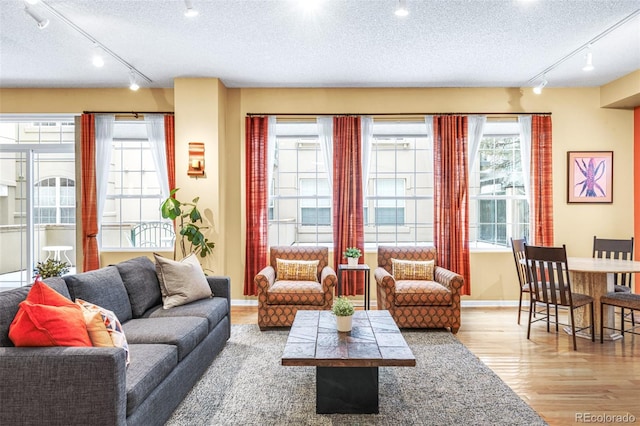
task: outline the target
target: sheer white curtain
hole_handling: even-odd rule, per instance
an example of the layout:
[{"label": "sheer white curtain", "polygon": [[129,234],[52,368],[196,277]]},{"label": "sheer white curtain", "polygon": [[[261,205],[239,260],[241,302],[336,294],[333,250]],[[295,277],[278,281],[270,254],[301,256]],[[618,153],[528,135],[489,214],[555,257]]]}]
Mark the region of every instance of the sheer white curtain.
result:
[{"label": "sheer white curtain", "polygon": [[425,122],[427,134],[427,138],[428,144],[431,144],[427,147],[432,150],[433,150],[433,143],[434,145],[433,136],[433,117],[432,115],[428,115],[426,116],[425,117]]},{"label": "sheer white curtain", "polygon": [[362,192],[365,199],[367,196],[368,179],[370,168],[370,161],[372,149],[373,135],[373,118],[370,116],[361,116],[362,130],[362,181]]},{"label": "sheer white curtain", "polygon": [[166,161],[166,142],[164,126],[164,115],[152,114],[150,115],[145,115],[145,120],[146,124],[148,141],[150,145],[152,157],[154,162],[163,200],[168,198],[170,193],[168,175],[168,169]]},{"label": "sheer white curtain", "polygon": [[273,191],[272,185],[271,185],[273,177],[275,161],[276,145],[276,116],[268,116],[267,154],[268,155],[267,160],[267,193],[268,197],[267,198],[268,202],[273,195],[272,191]]},{"label": "sheer white curtain", "polygon": [[325,117],[316,117],[317,122],[319,141],[321,150],[327,170],[328,176],[330,193],[332,193],[333,175],[333,116]]},{"label": "sheer white curtain", "polygon": [[531,159],[531,137],[532,115],[520,115],[518,118],[520,137],[520,145],[521,159],[526,200],[530,200],[531,171],[531,167],[530,163]]},{"label": "sheer white curtain", "polygon": [[111,163],[112,145],[115,119],[115,115],[105,114],[96,114],[95,119],[95,138],[96,148],[95,152],[96,156],[95,160],[96,172],[96,184],[97,200],[96,199],[98,231],[100,229],[107,193],[109,169]]},{"label": "sheer white curtain", "polygon": [[486,116],[482,115],[468,115],[468,160],[469,174],[471,174],[475,166],[476,158],[479,150],[479,146],[482,139],[484,128],[486,121]]}]

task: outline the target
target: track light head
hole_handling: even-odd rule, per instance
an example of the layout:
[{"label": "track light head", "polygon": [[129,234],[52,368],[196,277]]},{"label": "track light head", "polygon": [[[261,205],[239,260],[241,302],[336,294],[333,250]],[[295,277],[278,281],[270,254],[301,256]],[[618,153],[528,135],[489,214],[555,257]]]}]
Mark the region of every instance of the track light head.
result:
[{"label": "track light head", "polygon": [[104,66],[105,62],[102,54],[102,50],[98,44],[97,43],[94,47],[93,57],[92,59],[92,63],[95,67],[100,68]]},{"label": "track light head", "polygon": [[588,72],[588,71],[592,71],[594,69],[593,62],[592,52],[590,51],[588,51],[586,55],[586,62],[582,70]]},{"label": "track light head", "polygon": [[543,79],[540,84],[533,88],[533,92],[538,95],[542,93],[543,88],[547,85],[548,82],[546,78],[544,76]]},{"label": "track light head", "polygon": [[398,5],[394,13],[395,13],[396,16],[403,17],[407,16],[409,13],[406,4],[406,0],[398,0]]},{"label": "track light head", "polygon": [[193,5],[191,0],[185,0],[186,11],[184,13],[185,16],[191,18],[196,16],[199,14],[198,10],[194,9]]},{"label": "track light head", "polygon": [[25,7],[25,12],[35,20],[39,29],[43,29],[47,27],[50,23],[49,19],[44,19],[38,15],[35,11],[31,10],[26,4]]},{"label": "track light head", "polygon": [[130,70],[129,77],[129,86],[130,90],[135,91],[137,91],[140,87],[136,80],[136,76],[133,70]]}]

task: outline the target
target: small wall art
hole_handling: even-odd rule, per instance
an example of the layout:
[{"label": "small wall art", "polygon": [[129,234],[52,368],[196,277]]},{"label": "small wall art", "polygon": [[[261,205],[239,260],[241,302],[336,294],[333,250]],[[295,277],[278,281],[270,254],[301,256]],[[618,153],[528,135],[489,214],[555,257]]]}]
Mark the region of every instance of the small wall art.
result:
[{"label": "small wall art", "polygon": [[613,203],[613,151],[568,151],[568,186],[567,190],[568,196],[567,203]]}]

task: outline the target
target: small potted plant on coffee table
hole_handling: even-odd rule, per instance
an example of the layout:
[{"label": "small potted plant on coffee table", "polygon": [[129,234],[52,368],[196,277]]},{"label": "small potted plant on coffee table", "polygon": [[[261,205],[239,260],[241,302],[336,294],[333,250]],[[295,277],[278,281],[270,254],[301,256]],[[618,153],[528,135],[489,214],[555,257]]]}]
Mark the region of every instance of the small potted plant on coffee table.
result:
[{"label": "small potted plant on coffee table", "polygon": [[353,303],[345,296],[341,296],[336,298],[331,309],[336,317],[337,327],[338,332],[347,332],[351,331],[352,327],[352,318],[355,311]]},{"label": "small potted plant on coffee table", "polygon": [[362,253],[360,249],[356,247],[349,247],[344,251],[343,256],[348,259],[347,260],[349,266],[357,266],[358,262],[358,260],[362,255]]}]

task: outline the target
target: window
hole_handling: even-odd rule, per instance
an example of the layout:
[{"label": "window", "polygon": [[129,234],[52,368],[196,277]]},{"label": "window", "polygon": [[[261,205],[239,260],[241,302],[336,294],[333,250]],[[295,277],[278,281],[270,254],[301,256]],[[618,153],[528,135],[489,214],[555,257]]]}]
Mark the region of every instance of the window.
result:
[{"label": "window", "polygon": [[140,228],[164,230],[163,224],[171,222],[161,218],[160,208],[163,198],[151,146],[146,136],[146,124],[142,122],[115,122],[114,137],[112,144],[111,162],[109,170],[106,199],[100,228],[101,248],[118,249],[137,247],[156,248],[170,248],[173,244],[173,237],[163,232],[145,232],[148,237],[142,238],[137,234]]},{"label": "window", "polygon": [[269,195],[269,231],[269,245],[318,244],[331,245],[333,240],[331,202],[331,193],[328,173],[318,135],[318,127],[315,120],[305,122],[278,120],[276,127],[276,146],[273,167],[272,190]]},{"label": "window", "polygon": [[425,244],[433,241],[433,151],[426,133],[427,129],[424,120],[402,121],[374,120],[367,186],[365,190],[365,246],[372,248],[384,243],[403,244]]},{"label": "window", "polygon": [[509,247],[511,238],[529,237],[529,208],[525,192],[520,146],[519,130],[517,122],[487,122],[470,179],[470,241],[477,247]]},{"label": "window", "polygon": [[50,224],[75,223],[75,183],[73,179],[61,177],[53,177],[41,180],[34,185],[34,223],[39,224]]},{"label": "window", "polygon": [[327,178],[321,179],[301,178],[300,183],[301,213],[300,216],[302,226],[331,226],[331,194]]}]

